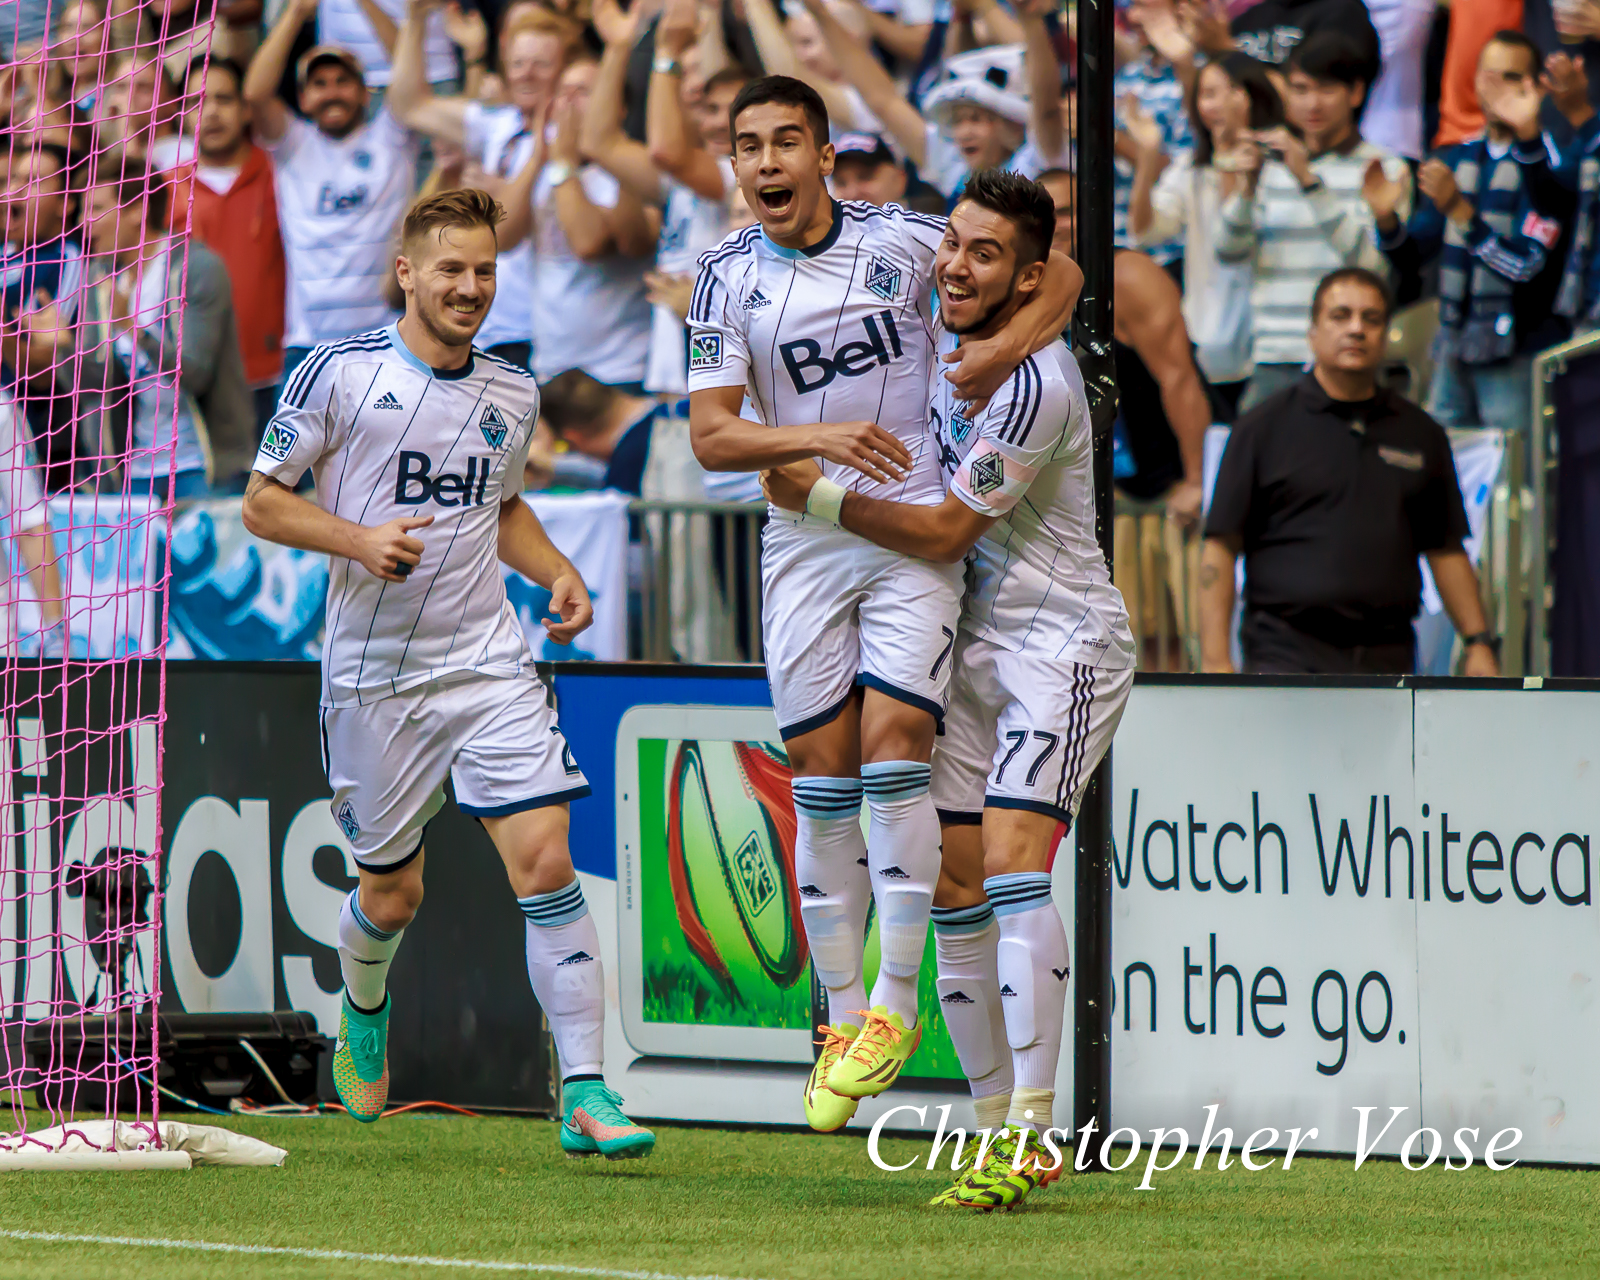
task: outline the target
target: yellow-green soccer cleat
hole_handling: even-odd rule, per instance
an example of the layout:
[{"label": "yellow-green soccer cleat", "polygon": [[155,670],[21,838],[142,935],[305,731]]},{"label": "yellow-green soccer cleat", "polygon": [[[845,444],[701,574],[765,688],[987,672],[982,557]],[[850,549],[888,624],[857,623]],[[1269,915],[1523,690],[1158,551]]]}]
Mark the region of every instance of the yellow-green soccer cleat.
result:
[{"label": "yellow-green soccer cleat", "polygon": [[817,1028],[821,1041],[820,1053],[809,1076],[803,1099],[807,1121],[815,1131],[832,1132],[843,1128],[857,1111],[858,1100],[835,1093],[826,1085],[830,1073],[860,1031],[857,1027],[847,1024],[835,1026],[824,1024]]},{"label": "yellow-green soccer cleat", "polygon": [[569,1158],[603,1155],[610,1160],[643,1158],[650,1155],[656,1142],[653,1132],[633,1123],[620,1110],[622,1098],[597,1078],[566,1082],[561,1092],[565,1113],[559,1136],[561,1148]]},{"label": "yellow-green soccer cleat", "polygon": [[827,1077],[827,1087],[835,1093],[853,1099],[878,1095],[890,1087],[920,1043],[922,1032],[921,1023],[908,1030],[899,1014],[889,1014],[882,1005],[862,1012],[863,1027]]},{"label": "yellow-green soccer cleat", "polygon": [[981,1169],[973,1170],[953,1189],[955,1193],[949,1203],[953,1206],[984,1212],[1013,1210],[1019,1207],[1032,1192],[1059,1179],[1063,1170],[1064,1157],[1049,1169],[1050,1157],[1032,1130],[1025,1132],[1020,1159],[1018,1153],[1019,1141],[1016,1132],[1007,1130],[991,1144],[988,1157]]},{"label": "yellow-green soccer cleat", "polygon": [[387,1104],[390,1080],[386,1054],[387,1026],[391,1005],[390,997],[386,994],[383,1006],[376,1013],[365,1013],[353,1006],[346,992],[341,1001],[341,1018],[333,1066],[333,1078],[340,1101],[353,1118],[366,1124],[380,1119]]}]

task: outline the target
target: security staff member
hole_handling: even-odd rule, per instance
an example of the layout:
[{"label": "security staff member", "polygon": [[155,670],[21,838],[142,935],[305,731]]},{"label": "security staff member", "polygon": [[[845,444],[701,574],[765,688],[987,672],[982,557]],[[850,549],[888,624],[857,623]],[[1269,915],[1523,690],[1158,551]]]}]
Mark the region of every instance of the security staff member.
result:
[{"label": "security staff member", "polygon": [[1313,299],[1310,338],[1315,367],[1299,383],[1267,400],[1235,425],[1222,460],[1206,525],[1200,583],[1203,670],[1231,673],[1230,638],[1237,556],[1246,556],[1245,610],[1240,634],[1247,673],[1407,674],[1415,669],[1413,621],[1421,605],[1420,555],[1426,555],[1439,594],[1466,647],[1463,675],[1497,676],[1498,639],[1488,631],[1474,570],[1461,545],[1469,532],[1447,433],[1419,407],[1377,385],[1391,307],[1386,285],[1366,269],[1345,268],[1324,277]]}]

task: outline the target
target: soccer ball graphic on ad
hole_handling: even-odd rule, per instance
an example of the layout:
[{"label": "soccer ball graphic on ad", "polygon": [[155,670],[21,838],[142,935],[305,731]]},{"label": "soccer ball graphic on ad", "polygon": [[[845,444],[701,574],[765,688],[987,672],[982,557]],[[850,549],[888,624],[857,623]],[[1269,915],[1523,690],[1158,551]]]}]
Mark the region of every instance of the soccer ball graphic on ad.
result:
[{"label": "soccer ball graphic on ad", "polygon": [[684,939],[731,1000],[757,1000],[762,989],[792,987],[806,971],[808,952],[800,920],[800,905],[794,869],[795,820],[791,796],[791,774],[787,758],[766,743],[682,740],[678,743],[668,771],[667,852],[673,895]]}]

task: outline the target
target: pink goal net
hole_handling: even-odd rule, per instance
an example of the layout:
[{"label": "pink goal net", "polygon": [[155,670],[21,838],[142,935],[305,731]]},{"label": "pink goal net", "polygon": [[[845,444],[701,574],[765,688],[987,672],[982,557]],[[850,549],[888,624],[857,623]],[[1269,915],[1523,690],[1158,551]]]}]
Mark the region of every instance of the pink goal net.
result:
[{"label": "pink goal net", "polygon": [[160,876],[158,862],[167,527],[173,490],[210,466],[203,419],[181,375],[190,178],[210,24],[175,33],[167,5],[130,0],[111,4],[0,0],[5,236],[0,261],[0,1009],[0,1134],[0,1150],[52,1146],[90,1120],[120,1116],[157,1146]]}]

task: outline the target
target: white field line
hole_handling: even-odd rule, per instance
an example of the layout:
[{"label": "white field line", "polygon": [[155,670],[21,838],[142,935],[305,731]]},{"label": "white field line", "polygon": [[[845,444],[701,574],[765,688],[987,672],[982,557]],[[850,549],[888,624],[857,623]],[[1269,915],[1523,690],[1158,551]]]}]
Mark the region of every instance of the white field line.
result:
[{"label": "white field line", "polygon": [[496,1272],[501,1273],[586,1276],[616,1280],[736,1280],[740,1278],[708,1275],[685,1276],[668,1273],[548,1263],[535,1263],[369,1253],[329,1249],[263,1246],[203,1241],[36,1232],[0,1229],[0,1239],[45,1243],[130,1247],[330,1261],[360,1262]]}]

